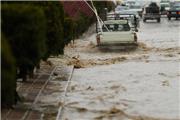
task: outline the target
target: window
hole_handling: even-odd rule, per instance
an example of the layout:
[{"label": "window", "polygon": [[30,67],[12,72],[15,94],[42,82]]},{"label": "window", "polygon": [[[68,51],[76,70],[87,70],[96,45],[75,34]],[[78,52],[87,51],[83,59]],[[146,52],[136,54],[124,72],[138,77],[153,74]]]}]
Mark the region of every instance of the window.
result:
[{"label": "window", "polygon": [[[108,26],[107,24],[105,28],[104,24],[102,30],[103,28],[103,32],[107,32],[109,30],[110,31],[115,31],[113,32],[118,31],[116,32],[121,31],[130,31],[130,27],[129,24],[108,24]],[[108,30],[106,29],[107,26]]]}]

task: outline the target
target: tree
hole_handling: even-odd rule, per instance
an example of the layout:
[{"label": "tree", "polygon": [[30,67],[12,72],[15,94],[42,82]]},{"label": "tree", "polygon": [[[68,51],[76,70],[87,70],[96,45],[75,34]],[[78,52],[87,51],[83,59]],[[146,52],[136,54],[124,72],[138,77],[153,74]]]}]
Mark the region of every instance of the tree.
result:
[{"label": "tree", "polygon": [[31,5],[25,4],[10,3],[6,3],[2,4],[2,30],[4,34],[7,38],[9,41],[11,49],[12,47],[13,54],[15,58],[17,63],[16,65],[19,72],[19,76],[23,78],[24,82],[26,79],[26,75],[32,73],[34,68],[37,64],[39,64],[40,60],[44,55],[45,51],[46,29],[46,21],[44,13],[40,8]]},{"label": "tree", "polygon": [[47,51],[44,57],[43,58],[45,61],[51,55],[56,56],[64,53],[64,45],[65,47],[63,27],[64,23],[64,14],[63,7],[61,3],[57,1],[43,1],[36,3],[33,4],[42,8],[45,14],[47,21],[46,25],[47,27],[46,36],[47,40],[46,38]]},{"label": "tree", "polygon": [[2,59],[1,68],[1,103],[2,107],[11,107],[14,103],[15,105],[18,95],[17,97],[16,86],[16,69],[15,60],[12,54],[10,47],[6,38],[1,34],[1,47],[2,45],[1,52],[1,61]]}]

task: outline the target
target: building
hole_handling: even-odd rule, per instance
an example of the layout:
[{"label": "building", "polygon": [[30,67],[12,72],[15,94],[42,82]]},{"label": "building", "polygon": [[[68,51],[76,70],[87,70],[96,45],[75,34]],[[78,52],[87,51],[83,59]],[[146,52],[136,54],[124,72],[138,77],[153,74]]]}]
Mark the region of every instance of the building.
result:
[{"label": "building", "polygon": [[91,17],[92,16],[94,15],[93,11],[91,9],[86,3],[85,1],[61,1],[64,7],[65,14],[69,15],[71,18],[76,19],[78,18],[79,14],[83,13],[84,14]]}]

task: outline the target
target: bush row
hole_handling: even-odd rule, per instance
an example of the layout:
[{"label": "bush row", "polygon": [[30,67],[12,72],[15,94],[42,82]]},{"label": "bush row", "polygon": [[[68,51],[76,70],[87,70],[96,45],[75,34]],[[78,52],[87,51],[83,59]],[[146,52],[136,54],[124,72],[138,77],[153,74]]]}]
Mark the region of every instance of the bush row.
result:
[{"label": "bush row", "polygon": [[12,57],[12,53],[10,47],[6,38],[1,34],[1,64],[2,62],[1,67],[1,75],[2,73],[1,80],[1,103],[2,107],[11,107],[11,105],[15,103],[16,99],[16,83],[15,79],[16,73],[15,60],[13,56]]},{"label": "bush row", "polygon": [[[9,107],[16,103],[19,98],[16,89],[16,79],[20,77],[25,82],[27,75],[32,76],[34,68],[40,65],[39,64],[41,59],[46,60],[51,55],[56,56],[64,53],[64,46],[69,43],[73,39],[79,37],[82,33],[86,31],[91,24],[95,21],[94,17],[89,17],[83,13],[79,14],[78,19],[74,21],[73,19],[64,14],[63,7],[60,2],[56,1],[57,2],[43,1],[37,2],[2,2],[1,10],[2,12],[1,22],[2,30],[2,49],[1,53],[2,63],[1,89],[2,97],[1,102],[3,106]],[[96,7],[100,7],[103,9],[101,6],[96,5]]]},{"label": "bush row", "polygon": [[[2,90],[2,105],[7,107],[13,105],[17,101],[18,97],[16,90],[16,78],[22,78],[25,82],[27,75],[31,76],[35,67],[39,65],[41,59],[45,60],[51,55],[57,55],[63,53],[64,43],[64,35],[63,31],[64,17],[64,12],[60,2],[43,2],[33,5],[33,3],[15,2],[3,2],[1,8],[2,14],[1,23],[2,29],[2,33],[5,37],[2,40]],[[13,60],[13,57],[16,62],[10,61],[9,59]],[[7,49],[6,46],[9,46],[10,49]],[[11,66],[14,70],[12,72]],[[9,68],[6,66],[10,66]]]}]

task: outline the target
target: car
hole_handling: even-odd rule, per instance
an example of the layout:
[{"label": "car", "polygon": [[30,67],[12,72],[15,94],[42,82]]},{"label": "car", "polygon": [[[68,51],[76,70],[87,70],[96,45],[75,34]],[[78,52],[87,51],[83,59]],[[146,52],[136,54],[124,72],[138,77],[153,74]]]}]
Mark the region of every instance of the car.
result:
[{"label": "car", "polygon": [[162,2],[161,1],[160,6],[161,15],[167,15],[167,13],[170,8],[170,2]]},{"label": "car", "polygon": [[143,22],[146,22],[146,20],[151,20],[156,19],[158,23],[159,21],[160,23],[161,18],[160,11],[160,9],[156,2],[151,2],[149,5],[144,7],[143,12]]},{"label": "car", "polygon": [[131,24],[135,26],[135,28],[140,27],[139,21],[140,23],[140,17],[137,11],[129,9],[128,10],[116,11],[115,12],[116,16],[115,14],[116,18],[114,19],[119,19],[123,18],[128,19]]},{"label": "car", "polygon": [[142,17],[142,6],[140,4],[137,4],[129,6],[129,8],[132,12],[133,11],[137,12],[140,17]]},{"label": "car", "polygon": [[136,4],[136,0],[126,0],[125,3],[128,7],[129,6]]},{"label": "car", "polygon": [[124,10],[128,10],[130,8],[127,6],[118,5],[115,9],[115,11],[119,12]]},{"label": "car", "polygon": [[100,26],[103,28],[97,33],[96,39],[97,41],[97,45],[99,46],[108,45],[137,45],[137,36],[135,30],[134,32],[130,25],[128,21],[129,20],[106,20],[108,21],[104,21],[104,25]]},{"label": "car", "polygon": [[170,9],[167,14],[168,20],[171,20],[171,18],[176,18],[177,20],[180,16],[180,2],[176,2],[172,4],[171,3]]}]

